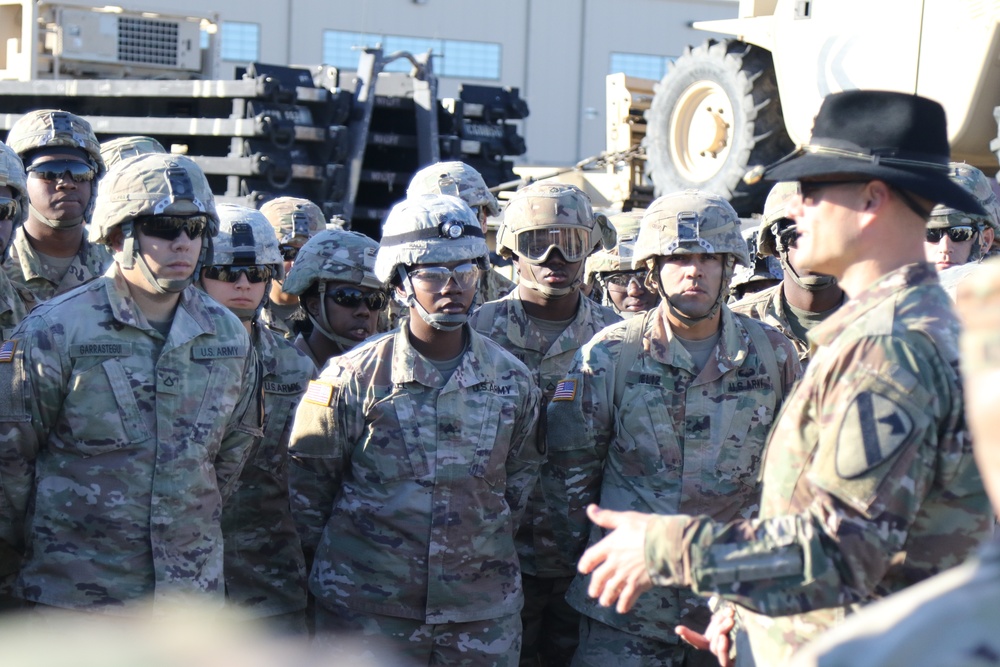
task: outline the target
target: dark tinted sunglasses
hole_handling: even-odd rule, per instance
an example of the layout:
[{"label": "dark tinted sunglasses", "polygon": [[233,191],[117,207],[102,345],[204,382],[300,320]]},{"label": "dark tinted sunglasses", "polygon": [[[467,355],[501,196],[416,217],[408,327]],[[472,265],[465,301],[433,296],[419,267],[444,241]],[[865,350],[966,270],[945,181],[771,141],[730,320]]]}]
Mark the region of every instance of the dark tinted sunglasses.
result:
[{"label": "dark tinted sunglasses", "polygon": [[294,261],[301,247],[284,244],[278,246],[282,257],[286,261]]},{"label": "dark tinted sunglasses", "polygon": [[20,219],[20,215],[21,209],[18,201],[14,199],[4,197],[0,197],[0,220],[5,221],[16,221]]},{"label": "dark tinted sunglasses", "polygon": [[134,219],[138,229],[146,235],[170,241],[177,239],[182,231],[186,232],[189,238],[193,240],[202,236],[208,227],[209,223],[209,217],[204,215],[182,216],[154,215],[152,216],[140,216]]},{"label": "dark tinted sunglasses", "polygon": [[68,175],[74,182],[92,182],[96,176],[96,171],[90,164],[72,160],[52,160],[30,165],[26,168],[26,172],[33,177],[48,181],[55,181]]},{"label": "dark tinted sunglasses", "polygon": [[215,280],[231,283],[236,283],[242,275],[246,276],[249,283],[254,284],[266,282],[271,279],[273,275],[273,271],[270,266],[262,265],[233,266],[229,265],[214,265],[204,268],[204,277]]},{"label": "dark tinted sunglasses", "polygon": [[946,234],[951,241],[956,243],[965,242],[973,239],[978,229],[971,226],[965,225],[963,226],[956,226],[945,228],[935,228],[926,230],[926,240],[930,243],[938,243]]},{"label": "dark tinted sunglasses", "polygon": [[365,293],[359,289],[350,287],[340,287],[326,292],[326,296],[339,306],[351,309],[357,308],[363,301],[369,310],[374,311],[379,311],[386,307],[388,301],[388,297],[386,293],[381,291],[377,291]]}]

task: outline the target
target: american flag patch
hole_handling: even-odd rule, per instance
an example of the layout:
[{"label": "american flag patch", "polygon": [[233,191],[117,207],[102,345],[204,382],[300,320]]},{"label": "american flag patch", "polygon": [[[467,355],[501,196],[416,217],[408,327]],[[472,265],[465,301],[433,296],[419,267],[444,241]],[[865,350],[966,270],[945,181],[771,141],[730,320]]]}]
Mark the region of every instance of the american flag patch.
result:
[{"label": "american flag patch", "polygon": [[303,397],[306,402],[322,406],[329,406],[332,398],[333,386],[328,384],[316,381],[310,381],[306,392]]},{"label": "american flag patch", "polygon": [[17,340],[9,340],[4,342],[0,346],[0,363],[8,363],[12,361],[17,345]]},{"label": "american flag patch", "polygon": [[551,400],[554,401],[573,401],[575,398],[577,383],[576,379],[564,379],[557,384]]}]

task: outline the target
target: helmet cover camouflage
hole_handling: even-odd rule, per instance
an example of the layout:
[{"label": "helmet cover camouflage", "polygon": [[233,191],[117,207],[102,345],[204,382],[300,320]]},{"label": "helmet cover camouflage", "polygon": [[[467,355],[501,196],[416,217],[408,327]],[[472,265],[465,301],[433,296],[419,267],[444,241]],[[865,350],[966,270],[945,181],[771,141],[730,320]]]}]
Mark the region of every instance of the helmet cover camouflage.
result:
[{"label": "helmet cover camouflage", "polygon": [[732,255],[738,265],[749,266],[750,262],[747,244],[740,232],[740,222],[737,214],[728,201],[717,195],[697,190],[688,190],[661,196],[653,202],[644,214],[634,252],[633,268],[643,268],[648,265],[647,260],[652,260],[659,256],[714,253]]},{"label": "helmet cover camouflage", "polygon": [[632,258],[644,209],[635,209],[628,212],[620,213],[610,217],[609,221],[616,231],[617,239],[616,245],[610,250],[600,250],[595,252],[586,259],[584,282],[589,284],[596,273],[627,271],[632,271]]},{"label": "helmet cover camouflage", "polygon": [[932,210],[928,228],[943,228],[961,225],[969,225],[975,223],[983,223],[993,228],[996,233],[1000,234],[1000,202],[990,184],[988,177],[980,169],[964,163],[951,162],[950,167],[950,179],[974,196],[987,213],[986,217],[976,214],[969,214],[947,206],[939,205]]},{"label": "helmet cover camouflage", "polygon": [[447,194],[459,197],[472,208],[484,206],[490,216],[498,216],[500,211],[496,197],[489,190],[481,174],[471,166],[459,161],[452,161],[433,164],[418,171],[412,178],[407,191],[408,198],[424,194]]},{"label": "helmet cover camouflage", "polygon": [[756,255],[750,267],[740,267],[736,269],[730,282],[730,286],[735,292],[735,288],[761,281],[782,281],[784,274],[781,263],[777,257]]},{"label": "helmet cover camouflage", "polygon": [[13,220],[14,226],[23,223],[28,214],[28,202],[26,176],[23,164],[19,156],[6,144],[0,143],[0,186],[7,186],[12,192],[12,198],[18,203],[20,211],[18,217]]},{"label": "helmet cover camouflage", "polygon": [[419,264],[440,263],[464,260],[477,261],[483,269],[488,268],[488,248],[477,216],[467,204],[456,196],[427,194],[399,202],[391,209],[383,225],[382,238],[376,259],[375,274],[382,283],[388,282],[396,273],[396,267]]},{"label": "helmet cover camouflage", "polygon": [[100,143],[100,152],[105,164],[108,169],[121,160],[138,155],[149,153],[167,153],[166,149],[155,138],[137,135],[122,137]]},{"label": "helmet cover camouflage", "polygon": [[295,295],[303,295],[314,283],[337,281],[377,289],[382,287],[382,282],[375,275],[375,261],[379,246],[377,242],[361,233],[339,229],[323,230],[309,240],[299,251],[295,261],[282,285],[282,291]]},{"label": "helmet cover camouflage", "polygon": [[41,109],[29,112],[20,117],[12,126],[7,137],[7,144],[24,160],[29,153],[37,149],[63,147],[83,150],[89,157],[95,166],[100,177],[107,171],[101,153],[101,147],[91,126],[86,120],[72,113],[60,110]]},{"label": "helmet cover camouflage", "polygon": [[205,175],[194,161],[184,156],[169,154],[150,153],[128,158],[116,164],[101,181],[90,231],[90,242],[110,244],[109,231],[139,216],[165,214],[183,215],[206,214],[209,219],[208,237],[218,233],[218,218],[214,198]]},{"label": "helmet cover camouflage", "polygon": [[284,277],[284,263],[270,223],[258,210],[229,203],[217,204],[217,211],[219,218],[219,230],[213,242],[213,265],[265,265],[271,267],[276,278],[280,280]]},{"label": "helmet cover camouflage", "polygon": [[774,230],[777,223],[788,217],[786,213],[790,202],[793,198],[802,192],[798,181],[786,181],[776,183],[772,188],[765,202],[757,239],[757,253],[762,256],[777,256],[777,247]]},{"label": "helmet cover camouflage", "polygon": [[260,208],[261,213],[268,219],[280,244],[287,244],[297,237],[305,241],[327,228],[326,219],[321,208],[311,201],[306,199],[293,197],[279,197],[265,202]]},{"label": "helmet cover camouflage", "polygon": [[602,243],[605,248],[612,248],[616,242],[615,233],[606,216],[593,213],[590,199],[584,191],[572,185],[542,182],[537,182],[524,187],[516,191],[507,204],[497,236],[496,247],[501,256],[509,257],[516,253],[516,235],[523,231],[548,227],[582,228],[588,232],[588,248],[593,249]]}]

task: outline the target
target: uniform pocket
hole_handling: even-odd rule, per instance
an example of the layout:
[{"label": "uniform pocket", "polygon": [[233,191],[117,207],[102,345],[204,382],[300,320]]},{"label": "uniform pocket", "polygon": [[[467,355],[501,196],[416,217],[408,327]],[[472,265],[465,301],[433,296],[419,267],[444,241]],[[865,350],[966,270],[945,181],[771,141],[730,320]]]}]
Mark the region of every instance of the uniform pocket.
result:
[{"label": "uniform pocket", "polygon": [[488,396],[481,413],[482,426],[478,439],[475,443],[476,451],[469,471],[472,476],[484,479],[491,486],[501,485],[506,486],[506,460],[513,431],[516,412],[515,405],[496,396]]},{"label": "uniform pocket", "polygon": [[288,432],[295,401],[287,396],[278,394],[268,393],[265,397],[266,414],[263,432],[263,436],[251,465],[275,476],[280,476],[285,468],[288,456],[287,449],[287,441],[284,436]]},{"label": "uniform pocket", "polygon": [[665,474],[670,469],[678,470],[681,464],[681,453],[670,416],[664,403],[661,391],[639,385],[626,389],[616,416],[616,433],[609,455],[609,461],[618,468],[622,475],[628,477],[642,477]]},{"label": "uniform pocket", "polygon": [[358,451],[353,454],[354,465],[359,467],[359,475],[373,476],[383,483],[399,480],[429,477],[429,469],[423,443],[433,442],[436,437],[436,421],[432,420],[429,428],[422,424],[411,398],[406,393],[398,393],[375,403],[370,410],[367,433]]},{"label": "uniform pocket", "polygon": [[[71,431],[73,444],[83,456],[93,456],[118,450],[130,444],[144,441],[152,436],[141,414],[126,370],[118,359],[107,359],[83,369],[75,368],[70,380],[70,388],[63,407],[64,420]],[[108,397],[112,397],[114,407],[108,406]]]},{"label": "uniform pocket", "polygon": [[723,426],[721,430],[722,436],[719,456],[716,462],[716,468],[719,478],[729,480],[738,480],[749,486],[755,485],[759,475],[763,451],[774,416],[774,410],[767,405],[756,402],[759,396],[745,395],[727,400],[723,410],[723,418],[718,422]]}]

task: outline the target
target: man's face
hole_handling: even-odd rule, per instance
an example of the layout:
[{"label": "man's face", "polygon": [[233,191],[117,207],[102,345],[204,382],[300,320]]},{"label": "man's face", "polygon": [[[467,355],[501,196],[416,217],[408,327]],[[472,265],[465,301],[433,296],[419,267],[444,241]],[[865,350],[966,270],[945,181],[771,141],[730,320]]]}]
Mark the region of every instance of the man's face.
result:
[{"label": "man's face", "polygon": [[[2,249],[7,248],[13,232],[14,221],[10,219],[0,220],[0,253],[2,253]],[[14,199],[14,192],[7,186],[0,186],[0,197]]]},{"label": "man's face", "polygon": [[[279,244],[279,250],[282,255],[285,275],[287,276],[301,247],[309,240],[303,236],[295,236],[287,241]],[[284,306],[292,306],[298,304],[298,296],[286,294],[282,289],[282,281],[275,279],[274,278],[270,292],[270,299],[273,303]]]},{"label": "man's face", "polygon": [[526,273],[538,284],[557,289],[570,287],[576,282],[583,268],[584,260],[573,262],[567,262],[558,248],[554,248],[549,253],[544,262],[540,264],[533,264],[523,260],[515,255],[512,260],[519,275]]},{"label": "man's face", "polygon": [[969,259],[975,244],[980,242],[980,235],[977,229],[972,225],[957,225],[948,227],[927,228],[924,246],[927,262],[933,263],[938,271],[967,263]]},{"label": "man's face", "polygon": [[[254,310],[261,304],[270,281],[260,279],[265,275],[270,276],[270,267],[258,266],[249,272],[245,271],[218,272],[214,270],[221,267],[207,267],[203,268],[201,283],[204,290],[218,302],[229,309],[248,310]],[[220,278],[213,278],[208,275],[218,274]],[[251,276],[256,281],[251,283]]]},{"label": "man's face", "polygon": [[[86,180],[85,170],[78,167],[71,167],[82,172],[75,176],[62,166],[69,167],[68,163],[90,166],[85,160],[69,152],[45,155],[37,158],[28,165],[27,192],[32,206],[48,219],[56,221],[73,220],[83,216],[90,202],[93,191],[93,180]],[[90,178],[96,177],[95,171]]]},{"label": "man's face", "polygon": [[840,278],[851,260],[849,251],[856,241],[860,232],[856,216],[862,204],[857,196],[866,183],[857,181],[823,182],[801,181],[802,194],[791,201],[788,209],[789,217],[796,221],[798,236],[796,243],[796,269],[800,271],[825,274]]},{"label": "man's face", "polygon": [[696,254],[678,254],[657,257],[657,276],[660,289],[676,310],[690,318],[699,318],[708,314],[714,307],[719,296],[724,272],[724,255],[715,253],[700,253]]},{"label": "man's face", "polygon": [[[174,239],[163,238],[160,234],[146,233],[143,223],[137,223],[135,232],[140,252],[154,277],[161,280],[185,280],[192,277],[202,249],[202,237],[200,233],[192,238],[189,231],[181,230]],[[121,269],[131,283],[147,282],[135,265],[132,269]],[[120,249],[122,241],[118,240],[116,250]]]}]

